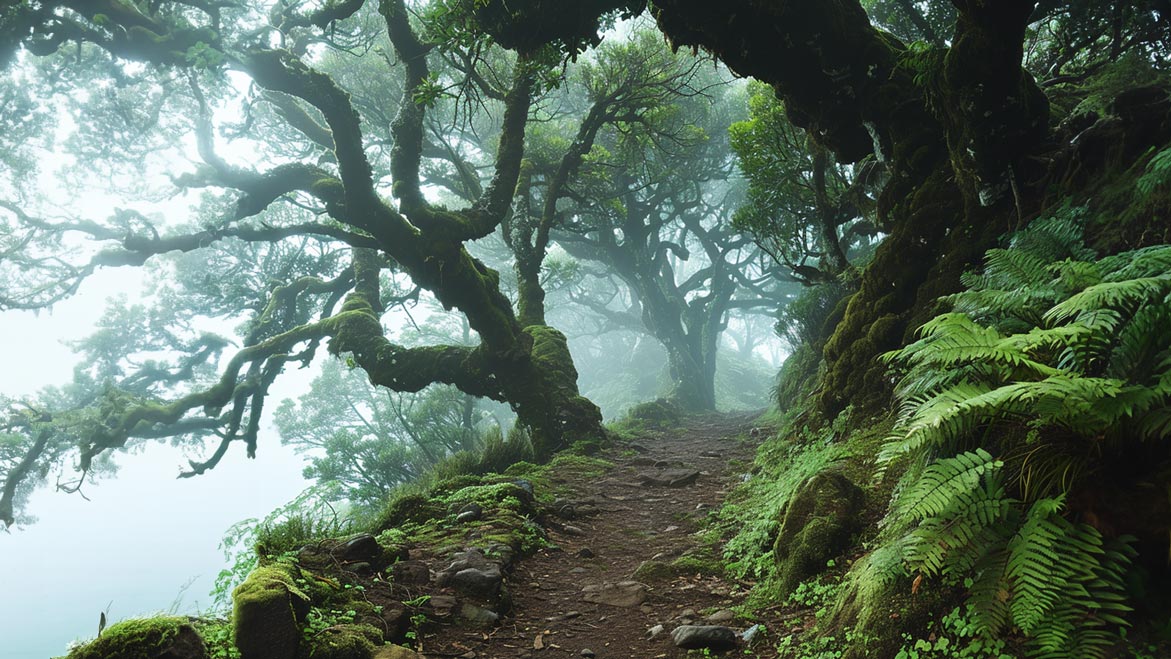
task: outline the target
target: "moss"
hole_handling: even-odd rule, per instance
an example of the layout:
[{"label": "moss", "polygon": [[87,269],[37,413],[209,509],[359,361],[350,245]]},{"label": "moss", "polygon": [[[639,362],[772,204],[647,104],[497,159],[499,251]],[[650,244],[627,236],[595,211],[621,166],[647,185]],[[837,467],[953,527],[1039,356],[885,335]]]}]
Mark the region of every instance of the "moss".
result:
[{"label": "moss", "polygon": [[178,644],[190,644],[190,653],[182,656],[206,656],[206,647],[195,629],[185,618],[161,616],[160,617],[128,620],[112,625],[97,639],[70,652],[67,659],[154,659]]},{"label": "moss", "polygon": [[373,626],[365,624],[342,624],[331,626],[314,635],[305,645],[300,656],[306,659],[371,659],[374,655],[375,649],[383,643],[382,633]]},{"label": "moss", "polygon": [[414,492],[397,496],[389,501],[377,518],[374,528],[379,531],[401,526],[408,523],[418,523],[446,514],[443,506],[426,495]]},{"label": "moss", "polygon": [[777,564],[778,597],[787,597],[800,583],[823,569],[829,560],[835,558],[847,548],[851,535],[859,526],[859,514],[863,501],[863,494],[860,488],[840,473],[831,470],[819,473],[804,483],[786,507],[772,551]]}]

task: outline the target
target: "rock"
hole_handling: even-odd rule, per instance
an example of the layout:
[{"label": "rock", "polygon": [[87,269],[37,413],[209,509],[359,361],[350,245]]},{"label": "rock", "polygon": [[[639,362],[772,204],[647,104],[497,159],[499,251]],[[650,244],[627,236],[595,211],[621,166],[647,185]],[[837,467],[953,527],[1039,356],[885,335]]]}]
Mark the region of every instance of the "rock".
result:
[{"label": "rock", "polygon": [[647,630],[647,637],[649,640],[653,640],[662,634],[665,630],[665,626],[661,624],[657,624]]},{"label": "rock", "polygon": [[466,602],[461,605],[457,614],[458,620],[463,624],[475,627],[490,627],[495,626],[499,619],[499,614],[491,610]]},{"label": "rock", "polygon": [[573,502],[566,499],[558,498],[550,505],[549,509],[552,514],[562,519],[571,520],[576,517],[576,508]]},{"label": "rock", "polygon": [[425,659],[423,656],[408,648],[397,645],[387,645],[380,648],[375,654],[373,659]]},{"label": "rock", "polygon": [[458,603],[455,597],[448,595],[432,595],[428,602],[432,610],[436,615],[443,616],[449,615]]},{"label": "rock", "polygon": [[373,573],[373,570],[369,562],[359,562],[349,563],[343,566],[343,570],[358,575],[369,575]]},{"label": "rock", "polygon": [[827,561],[841,554],[847,547],[851,536],[859,526],[864,494],[859,487],[839,472],[828,470],[815,475],[800,486],[785,508],[773,548],[774,558],[777,564],[777,597],[784,598],[791,594],[798,584],[823,569]]},{"label": "rock", "polygon": [[593,558],[597,555],[589,548],[582,548],[577,552],[576,556],[580,558],[584,558],[588,559]]},{"label": "rock", "polygon": [[732,629],[723,626],[709,625],[682,625],[671,632],[673,643],[678,647],[684,649],[707,649],[718,652],[734,649],[737,645],[737,635]]},{"label": "rock", "polygon": [[468,568],[458,571],[448,579],[447,584],[465,593],[491,599],[499,595],[503,580],[503,576],[498,566],[490,566],[485,568]]},{"label": "rock", "polygon": [[514,561],[516,556],[516,552],[514,548],[506,544],[500,543],[491,543],[484,548],[484,555],[493,561],[504,567],[510,566]]},{"label": "rock", "polygon": [[472,548],[456,554],[448,567],[436,575],[436,583],[442,587],[450,586],[465,593],[489,599],[493,599],[499,595],[503,579],[500,563],[487,558],[479,549]]},{"label": "rock", "polygon": [[373,657],[375,648],[382,645],[383,639],[381,632],[375,627],[365,624],[338,624],[332,625],[305,639],[299,655],[316,659],[365,659]]},{"label": "rock", "polygon": [[185,618],[160,616],[155,618],[133,619],[117,623],[108,628],[102,636],[73,652],[68,656],[157,659],[208,659],[208,651],[200,635]]},{"label": "rock", "polygon": [[693,484],[698,478],[700,474],[698,470],[685,469],[663,469],[658,472],[653,474],[644,472],[637,475],[638,479],[642,485],[647,486],[678,487],[682,487]]},{"label": "rock", "polygon": [[526,492],[531,496],[534,494],[534,489],[533,485],[530,481],[523,479],[519,479],[511,482],[513,484],[519,487]]},{"label": "rock", "polygon": [[465,524],[469,522],[480,520],[483,516],[483,507],[479,504],[471,501],[459,509],[456,516],[456,523]]},{"label": "rock", "polygon": [[585,531],[578,527],[570,525],[563,525],[561,528],[562,531],[568,535],[579,536],[585,535]]},{"label": "rock", "polygon": [[703,451],[698,454],[699,457],[706,458],[720,458],[723,456],[719,452],[711,451]]},{"label": "rock", "polygon": [[705,618],[706,621],[712,623],[725,623],[734,620],[736,616],[734,612],[728,609],[724,609],[715,612]]},{"label": "rock", "polygon": [[677,577],[677,572],[673,566],[667,563],[652,559],[642,562],[632,575],[636,580],[651,581],[662,581]]},{"label": "rock", "polygon": [[584,568],[580,567],[574,567],[576,568],[572,568],[569,572],[572,574],[582,574],[587,572],[588,571]]},{"label": "rock", "polygon": [[364,533],[352,537],[341,546],[339,558],[344,561],[357,561],[370,562],[374,561],[382,554],[383,549],[372,534]]},{"label": "rock", "polygon": [[584,648],[580,651],[579,655],[588,659],[592,659],[596,657],[596,653],[590,649]]},{"label": "rock", "polygon": [[293,576],[282,567],[268,566],[255,569],[243,583],[233,591],[233,615],[234,639],[243,659],[292,659],[296,657],[301,638],[300,625],[305,619],[310,609],[310,598],[296,586]]},{"label": "rock", "polygon": [[606,583],[599,585],[587,585],[583,590],[583,599],[588,602],[623,608],[631,608],[639,606],[648,599],[647,588],[644,584],[634,581],[625,581],[616,583]]},{"label": "rock", "polygon": [[406,585],[424,585],[430,582],[431,578],[429,567],[425,562],[418,560],[409,560],[394,564],[391,568],[391,572],[394,583]]},{"label": "rock", "polygon": [[402,606],[391,606],[383,609],[380,615],[382,619],[386,638],[396,638],[401,636],[407,630],[410,615],[406,608]]}]

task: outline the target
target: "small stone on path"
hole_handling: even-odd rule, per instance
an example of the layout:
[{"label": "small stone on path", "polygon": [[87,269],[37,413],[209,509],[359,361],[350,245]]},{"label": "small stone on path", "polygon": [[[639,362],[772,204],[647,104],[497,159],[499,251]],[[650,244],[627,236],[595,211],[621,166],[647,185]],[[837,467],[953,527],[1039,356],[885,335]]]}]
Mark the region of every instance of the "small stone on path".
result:
[{"label": "small stone on path", "polygon": [[715,651],[723,651],[733,649],[737,646],[737,635],[732,629],[723,626],[707,625],[683,625],[672,631],[672,638],[675,645],[683,649],[701,649],[705,648]]},{"label": "small stone on path", "polygon": [[647,600],[647,588],[644,584],[633,581],[625,581],[614,583],[606,583],[599,585],[588,585],[583,588],[583,599],[588,602],[623,608],[632,608],[640,605]]}]

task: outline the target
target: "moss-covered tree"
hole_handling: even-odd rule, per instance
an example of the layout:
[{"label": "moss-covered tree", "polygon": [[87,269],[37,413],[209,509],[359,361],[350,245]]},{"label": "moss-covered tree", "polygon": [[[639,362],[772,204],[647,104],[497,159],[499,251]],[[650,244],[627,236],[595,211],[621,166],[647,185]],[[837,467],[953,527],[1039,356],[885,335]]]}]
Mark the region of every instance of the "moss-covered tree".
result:
[{"label": "moss-covered tree", "polygon": [[[17,182],[4,205],[6,282],[0,300],[4,309],[39,309],[70,296],[96,269],[159,262],[166,253],[196,253],[226,244],[326,246],[328,266],[263,273],[268,282],[248,288],[210,268],[203,283],[220,309],[198,308],[189,315],[249,312],[239,349],[221,364],[228,341],[207,335],[165,336],[156,348],[184,351],[181,358],[122,364],[51,404],[14,405],[7,416],[0,518],[10,524],[23,487],[78,445],[83,479],[105,452],[145,438],[216,435],[220,444],[206,460],[191,463],[190,475],[212,468],[236,442],[254,455],[267,390],[287,363],[308,363],[322,342],[366,371],[373,384],[410,392],[438,382],[511,404],[545,455],[574,437],[601,434],[599,411],[577,391],[576,373],[563,336],[552,327],[522,324],[500,287],[498,274],[468,252],[466,244],[492,234],[509,213],[522,161],[527,120],[539,77],[561,57],[596,40],[597,16],[565,35],[549,35],[562,50],[531,42],[513,44],[516,55],[496,58],[510,71],[500,72],[499,140],[488,177],[473,202],[456,211],[437,206],[424,197],[423,158],[453,144],[428,138],[426,121],[446,76],[483,77],[478,69],[432,71],[439,44],[448,50],[489,48],[484,39],[447,40],[444,26],[460,19],[439,11],[417,19],[404,1],[326,3],[141,3],[105,1],[26,3],[4,11],[5,56],[35,88],[42,106],[73,104],[80,124],[71,139],[79,159],[102,171],[149,180],[152,150],[184,151],[181,140],[190,139],[199,164],[191,171],[169,173],[176,189],[207,189],[197,220],[180,228],[129,209],[105,221],[80,216],[48,220],[35,203],[17,203],[21,192],[37,193],[30,180]],[[465,316],[480,344],[404,347],[388,341],[381,319],[386,309],[421,290]],[[402,97],[371,102],[371,79],[381,77]],[[86,238],[92,246],[54,256],[63,236]],[[362,60],[362,76],[349,71],[363,53],[383,55]],[[225,149],[223,136],[247,145]],[[387,289],[409,280],[405,294]],[[145,343],[122,347],[146,352]]]}]

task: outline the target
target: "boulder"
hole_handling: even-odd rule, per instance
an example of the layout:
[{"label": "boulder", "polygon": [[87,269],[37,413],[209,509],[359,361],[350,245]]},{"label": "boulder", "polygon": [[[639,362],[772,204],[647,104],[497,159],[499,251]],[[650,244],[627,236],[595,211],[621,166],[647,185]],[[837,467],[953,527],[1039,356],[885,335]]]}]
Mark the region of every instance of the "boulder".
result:
[{"label": "boulder", "polygon": [[284,566],[273,565],[256,569],[233,592],[233,620],[235,644],[244,659],[295,659],[301,638],[300,628],[310,609],[310,598],[296,586],[293,578]]},{"label": "boulder", "polygon": [[185,618],[163,616],[154,618],[128,620],[112,625],[97,639],[84,646],[75,649],[69,654],[70,659],[109,659],[127,657],[136,657],[144,659],[208,659],[208,651],[200,635]]},{"label": "boulder", "polygon": [[839,555],[847,548],[851,536],[859,526],[864,497],[862,489],[837,471],[829,470],[817,474],[802,484],[786,506],[774,545],[774,557],[777,564],[778,598],[783,600],[803,581],[822,570],[829,560]]}]

